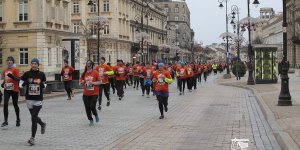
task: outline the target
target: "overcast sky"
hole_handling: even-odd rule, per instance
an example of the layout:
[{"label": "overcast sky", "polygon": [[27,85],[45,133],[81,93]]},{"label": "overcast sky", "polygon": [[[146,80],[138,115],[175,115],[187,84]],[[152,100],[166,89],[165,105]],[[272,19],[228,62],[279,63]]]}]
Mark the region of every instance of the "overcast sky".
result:
[{"label": "overcast sky", "polygon": [[[226,31],[226,21],[225,8],[219,10],[219,4],[218,0],[186,0],[190,10],[191,14],[191,24],[193,29],[195,33],[195,41],[202,41],[205,45],[209,45],[212,43],[220,43],[224,41],[218,37],[220,34]],[[253,0],[250,0],[251,4],[250,6],[251,16],[254,17],[259,17],[259,9],[263,7],[271,7],[277,12],[275,13],[282,12],[282,0],[259,0],[260,4],[256,9],[252,4]],[[228,0],[228,13],[230,13],[232,5],[237,5],[240,9],[240,17],[241,19],[247,16],[247,0]],[[229,24],[229,31],[232,30],[232,26]],[[225,2],[223,5],[225,6]]]}]

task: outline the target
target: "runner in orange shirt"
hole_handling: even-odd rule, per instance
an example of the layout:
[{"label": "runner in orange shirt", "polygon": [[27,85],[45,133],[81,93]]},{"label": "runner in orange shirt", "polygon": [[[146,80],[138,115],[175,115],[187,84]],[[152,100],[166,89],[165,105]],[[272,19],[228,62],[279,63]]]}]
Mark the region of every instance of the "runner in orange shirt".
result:
[{"label": "runner in orange shirt", "polygon": [[101,84],[99,86],[99,95],[98,99],[99,103],[98,110],[101,110],[102,98],[103,90],[107,100],[107,106],[110,106],[110,95],[109,93],[110,89],[109,80],[108,76],[114,74],[113,70],[107,65],[105,63],[105,58],[101,56],[100,63],[96,68],[95,70],[98,71],[101,82]]},{"label": "runner in orange shirt", "polygon": [[80,79],[80,84],[83,85],[84,85],[83,100],[86,112],[87,117],[90,122],[90,126],[92,126],[94,123],[92,115],[93,114],[97,123],[99,122],[99,117],[96,108],[97,99],[99,94],[99,89],[98,85],[102,84],[99,76],[99,73],[95,70],[93,70],[94,64],[91,60],[88,60],[86,63],[85,69]]},{"label": "runner in orange shirt", "polygon": [[180,66],[177,67],[176,74],[178,82],[179,90],[180,91],[179,95],[183,95],[182,94],[184,95],[185,87],[185,83],[186,85],[188,75],[187,74],[187,67],[186,67],[184,62],[182,62],[181,61]]},{"label": "runner in orange shirt", "polygon": [[120,101],[124,96],[124,84],[126,84],[125,82],[128,71],[126,66],[124,64],[122,60],[117,60],[117,66],[114,67],[114,71],[116,80],[116,86],[117,94],[119,98]]},{"label": "runner in orange shirt", "polygon": [[69,98],[66,100],[71,100],[71,96],[74,97],[74,95],[71,87],[72,81],[72,75],[74,71],[73,67],[68,65],[68,60],[64,60],[64,66],[61,70],[62,81],[64,82],[65,89],[67,93],[68,97]]},{"label": "runner in orange shirt", "polygon": [[17,120],[16,121],[16,126],[19,127],[20,125],[19,108],[18,104],[19,86],[20,75],[19,71],[15,66],[14,62],[15,62],[13,57],[9,56],[7,59],[7,68],[3,70],[3,75],[2,75],[4,79],[3,83],[1,85],[2,88],[4,88],[4,104],[3,108],[4,116],[4,121],[1,126],[2,127],[7,127],[8,125],[8,103],[11,96],[12,98],[13,104],[15,111]]},{"label": "runner in orange shirt", "polygon": [[169,91],[168,84],[170,84],[174,81],[173,80],[169,72],[165,70],[164,69],[164,65],[163,63],[159,63],[158,66],[158,71],[156,71],[153,75],[154,88],[155,94],[157,97],[158,102],[159,106],[159,108],[161,115],[159,118],[159,119],[163,119],[164,117],[164,109],[166,113],[168,110],[168,103]]},{"label": "runner in orange shirt", "polygon": [[144,90],[142,92],[143,96],[145,94],[145,90],[146,92],[147,98],[150,98],[150,96],[149,96],[152,84],[152,81],[154,69],[150,66],[150,63],[147,63],[145,67],[142,69],[142,73],[144,77]]},{"label": "runner in orange shirt", "polygon": [[137,89],[135,90],[138,90],[139,82],[140,71],[141,67],[139,63],[139,61],[137,61],[135,65],[133,67],[133,73],[134,83],[134,87],[132,87]]}]

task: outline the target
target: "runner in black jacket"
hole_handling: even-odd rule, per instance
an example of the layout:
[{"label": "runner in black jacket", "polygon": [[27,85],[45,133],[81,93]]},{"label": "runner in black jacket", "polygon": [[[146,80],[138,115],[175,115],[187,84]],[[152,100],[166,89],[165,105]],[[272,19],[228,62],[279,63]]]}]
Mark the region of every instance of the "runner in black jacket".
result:
[{"label": "runner in black jacket", "polygon": [[28,144],[32,146],[33,145],[35,144],[34,139],[36,134],[37,128],[37,124],[41,124],[41,134],[44,134],[45,132],[46,123],[42,122],[42,120],[38,117],[39,111],[40,111],[42,107],[43,97],[43,90],[46,86],[45,82],[46,80],[45,74],[43,72],[39,71],[39,61],[37,58],[33,58],[31,62],[31,69],[22,75],[20,85],[21,83],[23,87],[26,87],[26,100],[27,106],[30,112],[32,121],[32,129],[31,127],[32,133],[31,137],[28,141]]}]

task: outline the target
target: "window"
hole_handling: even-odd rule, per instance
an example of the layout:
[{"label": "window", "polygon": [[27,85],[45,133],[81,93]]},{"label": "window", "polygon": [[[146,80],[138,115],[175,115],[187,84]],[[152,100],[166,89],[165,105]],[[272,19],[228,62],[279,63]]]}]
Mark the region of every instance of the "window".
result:
[{"label": "window", "polygon": [[109,25],[105,25],[104,28],[104,33],[105,35],[109,34]]},{"label": "window", "polygon": [[22,65],[28,65],[28,48],[20,48],[19,51],[19,55],[20,53],[19,58],[19,64]]},{"label": "window", "polygon": [[0,1],[0,22],[4,21],[3,20],[3,8],[2,1]]},{"label": "window", "polygon": [[69,13],[67,5],[65,8],[64,6],[64,20],[63,18],[64,22],[65,25],[69,24],[68,19],[69,17],[68,16],[69,14],[67,13]]},{"label": "window", "polygon": [[0,65],[4,64],[3,63],[3,52],[1,47],[0,49]]},{"label": "window", "polygon": [[73,24],[73,32],[75,33],[79,33],[80,31],[80,23],[77,22]]},{"label": "window", "polygon": [[167,7],[165,7],[164,10],[167,14],[169,12],[169,8]]},{"label": "window", "polygon": [[179,8],[177,7],[175,7],[174,10],[175,13],[179,13]]},{"label": "window", "polygon": [[51,66],[51,48],[48,48],[48,66]]},{"label": "window", "polygon": [[103,11],[105,12],[109,12],[109,0],[104,0],[103,5]]},{"label": "window", "polygon": [[178,16],[175,16],[174,20],[177,21],[178,21]]},{"label": "window", "polygon": [[93,53],[92,56],[92,60],[93,62],[97,62],[97,55],[98,57],[97,53]]},{"label": "window", "polygon": [[19,21],[27,21],[28,19],[28,0],[20,0],[19,3]]},{"label": "window", "polygon": [[77,1],[73,2],[73,13],[79,13],[79,3],[80,2]]},{"label": "window", "polygon": [[94,25],[90,25],[90,27],[91,35],[95,35],[97,30],[96,31],[96,27]]},{"label": "window", "polygon": [[90,12],[96,12],[97,6],[96,8],[96,3],[93,3],[92,7],[90,7]]}]

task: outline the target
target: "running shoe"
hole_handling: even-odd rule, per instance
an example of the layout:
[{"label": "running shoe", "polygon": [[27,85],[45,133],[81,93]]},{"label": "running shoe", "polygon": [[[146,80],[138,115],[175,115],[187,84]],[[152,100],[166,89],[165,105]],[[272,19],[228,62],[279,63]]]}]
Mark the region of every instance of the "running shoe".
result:
[{"label": "running shoe", "polygon": [[16,127],[19,127],[20,125],[20,120],[17,120],[16,123]]},{"label": "running shoe", "polygon": [[182,92],[180,92],[179,95],[182,95]]},{"label": "running shoe", "polygon": [[107,106],[110,106],[110,100],[107,101]]},{"label": "running shoe", "polygon": [[119,100],[123,99],[121,98],[123,97],[119,97]]},{"label": "running shoe", "polygon": [[99,123],[99,116],[95,116],[96,123]]},{"label": "running shoe", "polygon": [[7,127],[8,126],[8,122],[3,122],[1,126],[2,127]]},{"label": "running shoe", "polygon": [[148,96],[147,94],[147,98],[150,98],[149,94]]},{"label": "running shoe", "polygon": [[46,127],[46,123],[45,122],[42,126],[41,124],[41,134],[45,134]]},{"label": "running shoe", "polygon": [[98,108],[98,110],[101,110],[101,105],[99,105]]},{"label": "running shoe", "polygon": [[166,113],[168,111],[168,107],[166,105],[165,110]]},{"label": "running shoe", "polygon": [[162,115],[158,118],[160,119],[164,119],[164,115]]},{"label": "running shoe", "polygon": [[71,100],[71,96],[70,98],[69,96],[67,100]]},{"label": "running shoe", "polygon": [[27,143],[31,146],[35,145],[35,141],[34,137],[31,137],[28,141]]},{"label": "running shoe", "polygon": [[143,93],[142,96],[145,96]]}]

